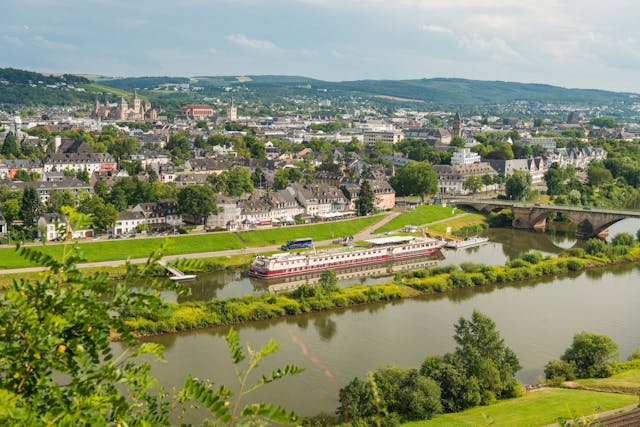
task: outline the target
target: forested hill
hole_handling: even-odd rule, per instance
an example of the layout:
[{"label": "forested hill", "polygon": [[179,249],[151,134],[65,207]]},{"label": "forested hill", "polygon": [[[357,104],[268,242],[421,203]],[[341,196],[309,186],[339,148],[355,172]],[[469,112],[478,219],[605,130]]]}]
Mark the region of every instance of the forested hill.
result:
[{"label": "forested hill", "polygon": [[90,101],[93,95],[86,92],[77,92],[76,87],[86,85],[90,83],[86,78],[70,74],[52,75],[10,68],[0,68],[0,104],[13,105],[76,105]]}]

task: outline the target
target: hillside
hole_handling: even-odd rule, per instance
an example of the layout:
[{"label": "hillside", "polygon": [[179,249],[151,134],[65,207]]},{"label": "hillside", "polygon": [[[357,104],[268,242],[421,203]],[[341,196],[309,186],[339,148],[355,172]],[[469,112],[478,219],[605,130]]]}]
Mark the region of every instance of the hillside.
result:
[{"label": "hillside", "polygon": [[[230,88],[243,88],[242,96],[248,99],[270,99],[300,96],[313,99],[319,97],[338,99],[354,97],[367,99],[378,105],[401,104],[418,105],[424,109],[443,109],[482,110],[499,105],[507,105],[526,100],[531,105],[542,106],[546,104],[592,106],[615,106],[627,111],[632,104],[639,102],[640,98],[637,94],[623,93],[589,89],[570,89],[551,85],[497,81],[484,81],[450,78],[415,79],[411,80],[369,80],[330,82],[299,76],[262,75],[258,76],[135,77],[111,79],[97,78],[90,81],[84,77],[65,74],[60,76],[45,75],[28,71],[0,68],[0,103],[30,105],[70,104],[92,102],[95,92],[109,92],[115,95],[126,95],[136,88],[159,104],[172,108],[186,102],[196,102],[206,96],[219,96]],[[151,90],[160,86],[186,83],[203,88],[199,93],[180,93]],[[84,88],[86,92],[76,92],[64,89],[69,83]]]}]

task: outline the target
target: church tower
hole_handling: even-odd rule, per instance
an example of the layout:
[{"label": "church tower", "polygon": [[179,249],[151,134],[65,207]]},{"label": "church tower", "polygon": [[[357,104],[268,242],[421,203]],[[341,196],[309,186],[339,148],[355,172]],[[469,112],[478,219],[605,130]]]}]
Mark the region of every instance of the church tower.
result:
[{"label": "church tower", "polygon": [[237,108],[234,104],[234,101],[232,96],[230,105],[227,108],[227,119],[230,121],[237,121],[238,118],[237,113]]},{"label": "church tower", "polygon": [[459,112],[456,112],[453,122],[453,129],[452,136],[456,136],[461,137],[462,135],[461,118]]},{"label": "church tower", "polygon": [[144,115],[141,106],[141,102],[140,98],[137,97],[137,92],[135,88],[134,89],[134,94],[132,102],[133,103],[132,107],[136,116],[136,118],[140,119],[144,119]]}]

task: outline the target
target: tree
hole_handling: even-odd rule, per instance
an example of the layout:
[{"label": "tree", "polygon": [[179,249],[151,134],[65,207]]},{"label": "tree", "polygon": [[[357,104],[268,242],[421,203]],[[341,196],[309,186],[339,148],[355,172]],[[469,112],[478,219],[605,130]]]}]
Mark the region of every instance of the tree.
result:
[{"label": "tree", "polygon": [[492,175],[488,174],[484,174],[481,178],[485,191],[485,194],[487,191],[487,187],[495,183],[494,177]]},{"label": "tree", "polygon": [[83,170],[79,170],[76,175],[76,178],[86,183],[89,183],[90,179],[90,177],[88,171],[85,169],[81,169]]},{"label": "tree", "polygon": [[575,334],[571,345],[561,357],[562,361],[575,364],[575,370],[576,376],[580,378],[597,377],[609,377],[612,373],[612,366],[618,357],[618,346],[609,336],[586,332]]},{"label": "tree", "polygon": [[467,190],[472,193],[475,193],[479,191],[483,184],[482,178],[477,176],[469,176],[463,183],[463,188]]},{"label": "tree", "polygon": [[355,376],[354,379],[341,390],[340,397],[343,404],[336,409],[336,413],[341,416],[343,421],[363,419],[376,415],[377,411],[374,399],[374,394],[370,382],[361,380]]},{"label": "tree", "polygon": [[104,202],[102,198],[96,194],[88,195],[81,200],[78,206],[78,211],[92,217],[94,227],[99,230],[106,231],[113,227],[118,217],[118,211],[113,204]]},{"label": "tree", "polygon": [[510,200],[523,201],[530,199],[532,180],[531,175],[524,171],[517,170],[510,176],[506,179],[505,186],[507,196]]},{"label": "tree", "polygon": [[534,118],[533,122],[533,126],[537,128],[542,127],[544,123],[544,119],[539,117],[535,118]]},{"label": "tree", "polygon": [[14,181],[30,182],[31,181],[31,177],[27,171],[23,169],[20,169],[15,172],[14,177]]},{"label": "tree", "polygon": [[179,190],[177,195],[178,209],[180,213],[190,215],[204,225],[206,219],[208,215],[217,211],[215,196],[210,185],[199,186],[195,185],[187,185]]},{"label": "tree", "polygon": [[251,177],[250,171],[246,168],[240,166],[236,166],[225,172],[226,176],[226,188],[225,195],[232,197],[236,197],[241,195],[244,193],[250,193],[254,191],[254,186]]},{"label": "tree", "polygon": [[321,272],[319,282],[319,286],[321,286],[326,294],[331,293],[337,286],[338,281],[335,273],[333,269],[326,269]]},{"label": "tree", "polygon": [[601,162],[591,162],[588,167],[587,175],[588,175],[589,184],[594,187],[598,187],[604,183],[613,181],[613,177],[610,171],[603,166]]},{"label": "tree", "polygon": [[521,388],[515,377],[516,372],[521,368],[517,356],[504,342],[494,322],[486,315],[474,310],[470,321],[461,317],[456,325],[454,339],[457,345],[454,353],[448,353],[441,357],[437,356],[427,357],[421,366],[420,373],[434,379],[440,386],[443,406],[447,412],[457,411],[480,404],[492,403],[496,398],[514,397],[521,392]]},{"label": "tree", "polygon": [[304,178],[304,176],[300,170],[296,168],[281,168],[276,171],[274,175],[274,190],[278,190],[286,188],[290,183],[301,182]]},{"label": "tree", "polygon": [[398,196],[403,196],[416,195],[420,196],[422,201],[424,201],[425,196],[436,193],[438,188],[438,177],[428,162],[412,162],[398,170],[396,176],[390,179],[390,183]]},{"label": "tree", "polygon": [[251,175],[251,179],[255,188],[262,188],[266,185],[266,179],[262,170],[259,166],[257,166]]},{"label": "tree", "polygon": [[375,197],[372,190],[368,180],[363,180],[358,194],[358,198],[356,202],[356,211],[359,216],[365,216],[369,214],[374,212],[374,205]]},{"label": "tree", "polygon": [[53,189],[50,194],[46,206],[46,211],[54,213],[62,213],[61,207],[64,206],[75,207],[75,197],[73,193],[69,190],[57,190]]},{"label": "tree", "polygon": [[450,146],[457,147],[463,148],[466,144],[466,142],[463,137],[458,136],[455,136],[451,139]]},{"label": "tree", "polygon": [[5,137],[2,147],[0,149],[0,154],[6,158],[14,158],[19,156],[20,154],[19,146],[16,138],[13,132],[9,131]]},{"label": "tree", "polygon": [[41,212],[41,204],[39,195],[37,191],[33,186],[29,185],[24,189],[21,201],[20,216],[26,226],[29,227],[33,226],[40,216]]}]

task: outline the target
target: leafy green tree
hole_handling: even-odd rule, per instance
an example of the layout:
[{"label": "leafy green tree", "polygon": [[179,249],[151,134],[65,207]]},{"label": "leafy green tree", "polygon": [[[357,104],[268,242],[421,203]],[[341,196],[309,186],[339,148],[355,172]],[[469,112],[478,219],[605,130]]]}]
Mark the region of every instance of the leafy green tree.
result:
[{"label": "leafy green tree", "polygon": [[17,181],[29,182],[31,181],[31,177],[27,171],[23,169],[20,169],[15,172],[14,176],[14,180]]},{"label": "leafy green tree", "polygon": [[481,189],[483,184],[482,179],[481,177],[475,176],[469,176],[463,183],[463,188],[467,190],[472,193],[476,193],[477,192]]},{"label": "leafy green tree", "polygon": [[562,361],[575,364],[575,370],[576,376],[580,378],[597,377],[609,377],[612,373],[612,366],[617,361],[618,355],[618,346],[611,338],[605,335],[601,335],[587,332],[582,332],[574,335],[571,345],[561,357]]},{"label": "leafy green tree", "polygon": [[76,207],[75,206],[76,203],[74,194],[69,190],[57,190],[53,189],[50,194],[46,206],[46,211],[54,213],[62,213],[62,206]]},{"label": "leafy green tree", "polygon": [[188,138],[186,131],[180,131],[172,134],[170,137],[165,149],[169,150],[176,161],[177,160],[179,164],[185,161],[189,156],[191,145]]},{"label": "leafy green tree", "polygon": [[486,315],[474,310],[470,321],[461,317],[456,325],[454,338],[457,345],[454,353],[448,353],[441,357],[428,357],[421,367],[420,374],[433,378],[440,386],[443,406],[446,411],[457,411],[480,404],[490,404],[497,398],[514,397],[522,391],[515,377],[516,372],[521,368],[517,356],[504,342],[494,322]]},{"label": "leafy green tree", "polygon": [[532,180],[531,175],[526,172],[517,170],[510,176],[506,179],[505,188],[507,197],[511,200],[520,201],[524,201],[530,199]]},{"label": "leafy green tree", "polygon": [[617,124],[615,118],[611,117],[597,117],[597,118],[590,119],[589,124],[593,126],[608,128],[612,128],[616,127]]},{"label": "leafy green tree", "polygon": [[103,199],[96,194],[93,194],[83,198],[78,205],[78,211],[91,216],[93,220],[93,225],[97,230],[106,231],[113,227],[118,217],[118,211],[114,205],[110,203],[105,203]]},{"label": "leafy green tree", "polygon": [[251,175],[251,180],[255,188],[262,188],[266,185],[266,179],[262,170],[259,166],[257,166]]},{"label": "leafy green tree", "polygon": [[466,144],[466,142],[463,137],[458,136],[455,136],[451,139],[450,146],[457,147],[463,148]]},{"label": "leafy green tree", "polygon": [[290,183],[303,182],[304,176],[300,170],[296,168],[282,168],[278,169],[274,175],[274,190],[278,190],[286,188]]},{"label": "leafy green tree", "polygon": [[215,196],[212,188],[208,185],[201,186],[193,185],[187,185],[179,190],[177,195],[178,209],[180,213],[191,215],[196,221],[196,218],[203,225],[208,215],[217,211]]},{"label": "leafy green tree", "polygon": [[14,158],[19,157],[20,153],[19,146],[16,138],[13,132],[9,131],[6,135],[2,146],[0,149],[0,154],[6,158]]},{"label": "leafy green tree", "polygon": [[[140,268],[128,264],[124,280],[112,282],[106,274],[86,274],[76,268],[74,264],[82,259],[76,247],[66,247],[61,260],[56,260],[33,249],[23,247],[18,250],[18,254],[47,269],[39,279],[15,281],[12,289],[1,295],[0,315],[0,370],[11,375],[0,375],[0,390],[4,409],[0,415],[0,422],[5,425],[168,425],[169,402],[159,400],[156,394],[148,388],[153,382],[148,362],[140,363],[138,357],[147,354],[161,356],[161,347],[153,343],[144,343],[134,339],[125,323],[127,313],[152,314],[162,311],[164,303],[150,292],[171,286],[148,279],[146,289],[150,289],[149,294],[131,290],[138,277],[137,271],[147,274],[159,256],[156,251],[152,262]],[[85,216],[69,213],[67,221],[79,229],[88,223]],[[117,334],[126,350],[119,355],[111,344],[112,334]],[[174,287],[181,294],[183,289]]]},{"label": "leafy green tree", "polygon": [[598,187],[605,183],[613,181],[613,176],[610,171],[606,168],[599,162],[591,162],[588,167],[587,174],[590,186]]},{"label": "leafy green tree", "polygon": [[426,195],[436,194],[438,187],[438,177],[428,162],[412,162],[397,170],[397,175],[390,179],[390,183],[398,196],[405,196],[416,195],[420,196],[423,202]]},{"label": "leafy green tree", "polygon": [[321,286],[326,294],[329,294],[337,288],[338,279],[333,269],[326,269],[321,272],[319,282],[319,286]]},{"label": "leafy green tree", "polygon": [[336,413],[341,416],[341,419],[346,422],[350,420],[362,420],[376,415],[377,411],[373,389],[370,382],[361,380],[356,377],[340,391],[340,399],[343,404],[336,409]]},{"label": "leafy green tree", "polygon": [[494,184],[495,182],[494,178],[493,176],[488,174],[483,174],[481,178],[483,186],[484,186],[485,192],[487,192],[487,187]]},{"label": "leafy green tree", "polygon": [[[20,198],[7,198],[1,205],[1,211],[7,223],[10,224],[14,221],[20,219],[21,203]],[[20,195],[19,191],[16,196]]]},{"label": "leafy green tree", "polygon": [[20,210],[20,218],[24,221],[25,226],[29,227],[33,226],[40,216],[41,214],[41,204],[39,195],[37,191],[33,186],[29,185],[23,191]]},{"label": "leafy green tree", "polygon": [[240,166],[236,166],[225,172],[226,176],[226,189],[225,193],[227,196],[236,197],[246,193],[250,193],[254,191],[254,186],[251,177],[250,171],[246,168]]},{"label": "leafy green tree", "polygon": [[363,180],[358,193],[358,198],[356,202],[356,211],[359,216],[365,216],[374,212],[374,205],[375,197],[372,190],[368,180]]},{"label": "leafy green tree", "polygon": [[76,178],[86,183],[89,183],[90,179],[90,177],[88,171],[85,169],[81,169],[83,170],[79,170],[76,175]]},{"label": "leafy green tree", "polygon": [[542,127],[544,123],[544,119],[539,117],[538,118],[534,118],[533,122],[533,126],[537,128]]}]

